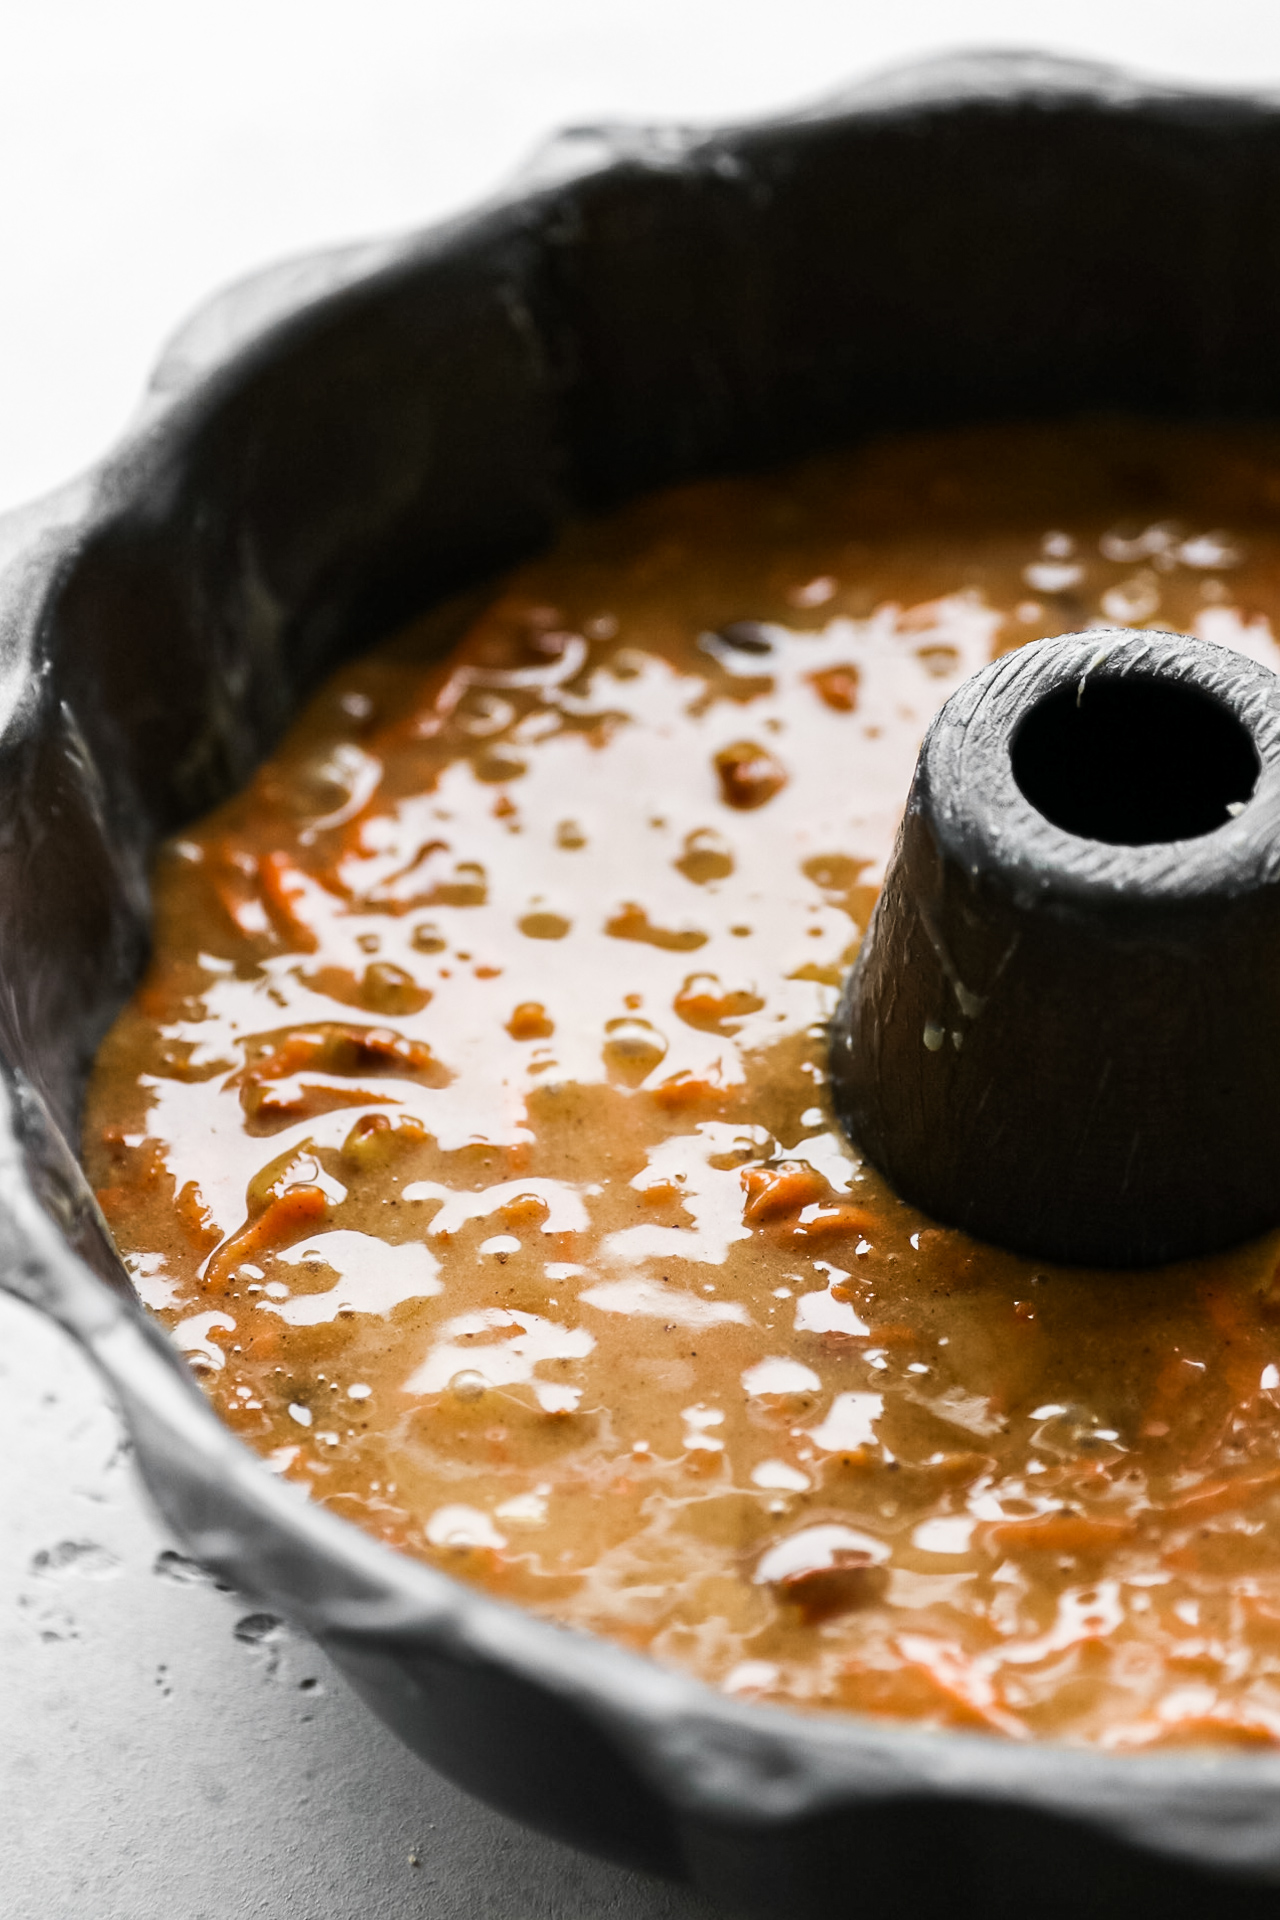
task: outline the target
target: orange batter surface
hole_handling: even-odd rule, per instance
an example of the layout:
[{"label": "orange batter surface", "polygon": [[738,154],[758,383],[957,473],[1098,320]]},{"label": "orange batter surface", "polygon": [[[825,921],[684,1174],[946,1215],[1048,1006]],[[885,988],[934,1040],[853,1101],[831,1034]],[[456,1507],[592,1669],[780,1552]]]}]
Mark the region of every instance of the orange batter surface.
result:
[{"label": "orange batter surface", "polygon": [[426,620],[336,676],[245,792],[165,848],[156,871],[156,957],[103,1048],[88,1100],[84,1154],[135,1284],[198,1370],[217,1411],[280,1473],[379,1538],[523,1605],[617,1639],[731,1691],[804,1705],[1113,1747],[1280,1740],[1280,1240],[1162,1273],[1100,1276],[1039,1267],[945,1231],[898,1201],[833,1125],[825,1088],[825,1024],[873,902],[924,727],[938,704],[993,652],[1095,621],[1189,629],[1280,667],[1280,434],[1092,424],[903,440],[772,476],[692,485],[578,529],[478,610]]}]

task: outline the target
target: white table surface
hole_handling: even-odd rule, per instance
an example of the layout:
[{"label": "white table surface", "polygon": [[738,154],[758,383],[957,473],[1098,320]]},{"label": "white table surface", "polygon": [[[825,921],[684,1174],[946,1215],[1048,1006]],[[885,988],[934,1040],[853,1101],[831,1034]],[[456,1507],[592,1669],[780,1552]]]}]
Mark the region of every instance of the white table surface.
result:
[{"label": "white table surface", "polygon": [[[610,118],[707,120],[779,109],[906,57],[951,49],[1031,46],[1122,63],[1163,77],[1280,88],[1280,9],[1262,0],[1152,6],[1131,0],[631,0],[53,0],[3,0],[0,17],[0,510],[47,489],[96,457],[126,422],[160,342],[209,289],[276,256],[426,222],[483,194],[556,126]],[[176,1563],[137,1484],[113,1414],[94,1378],[60,1334],[0,1295],[0,1915],[12,1920],[570,1920],[691,1920],[707,1911],[687,1895],[572,1854],[479,1807],[427,1772],[367,1715],[307,1644],[284,1632],[237,1631],[250,1609]]]}]

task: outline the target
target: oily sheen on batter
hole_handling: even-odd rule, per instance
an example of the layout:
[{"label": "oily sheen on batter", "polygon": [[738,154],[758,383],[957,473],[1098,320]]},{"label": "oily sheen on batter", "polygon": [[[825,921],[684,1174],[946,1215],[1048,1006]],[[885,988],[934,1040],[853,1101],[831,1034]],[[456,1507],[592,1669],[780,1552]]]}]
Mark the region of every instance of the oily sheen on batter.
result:
[{"label": "oily sheen on batter", "polygon": [[282,1474],[379,1538],[518,1602],[760,1698],[1128,1750],[1166,1743],[1280,1740],[1280,1290],[1276,1239],[1181,1269],[1127,1276],[1057,1272],[975,1244],[900,1203],[833,1125],[825,1095],[825,1021],[867,920],[925,724],[948,692],[995,651],[1097,621],[1190,630],[1280,667],[1280,434],[1099,422],[902,440],[769,476],[690,485],[579,528],[481,604],[434,615],[337,675],[244,792],[161,853],[151,971],[104,1044],[88,1098],[84,1154],[138,1291],[171,1328],[222,1416]]}]

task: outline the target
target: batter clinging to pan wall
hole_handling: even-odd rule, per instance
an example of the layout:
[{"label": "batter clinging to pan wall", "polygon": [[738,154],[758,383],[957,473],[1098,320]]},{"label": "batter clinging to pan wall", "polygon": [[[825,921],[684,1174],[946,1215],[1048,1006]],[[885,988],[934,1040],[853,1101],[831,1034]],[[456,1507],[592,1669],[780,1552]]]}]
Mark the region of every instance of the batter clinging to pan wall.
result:
[{"label": "batter clinging to pan wall", "polygon": [[550,1615],[606,1633],[737,1692],[949,1724],[1115,1745],[1280,1739],[1280,1294],[1276,1244],[1125,1282],[1054,1272],[978,1246],[903,1207],[839,1135],[824,1098],[825,1021],[866,922],[924,727],[941,699],[995,651],[1097,620],[1193,630],[1278,666],[1280,436],[1094,424],[903,441],[774,476],[688,487],[583,528],[507,584],[439,663],[437,621],[408,631],[332,681],[248,791],[166,849],[158,872],[156,959],[102,1051],[86,1117],[85,1156],[141,1293],[174,1329],[221,1413],[284,1474],[385,1540]]}]

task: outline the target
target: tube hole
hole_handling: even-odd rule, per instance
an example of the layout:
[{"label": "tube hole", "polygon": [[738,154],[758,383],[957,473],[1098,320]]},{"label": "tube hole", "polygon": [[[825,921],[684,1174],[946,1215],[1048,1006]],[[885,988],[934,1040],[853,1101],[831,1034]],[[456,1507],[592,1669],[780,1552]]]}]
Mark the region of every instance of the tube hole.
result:
[{"label": "tube hole", "polygon": [[1153,676],[1087,677],[1082,695],[1074,683],[1045,696],[1021,720],[1011,742],[1012,771],[1023,796],[1050,822],[1070,834],[1110,844],[1141,845],[1197,838],[1224,824],[1252,795],[1261,767],[1247,728],[1214,697],[1182,681]]}]

